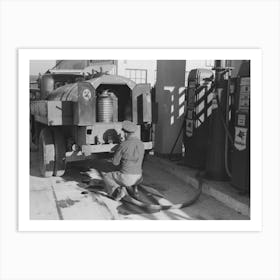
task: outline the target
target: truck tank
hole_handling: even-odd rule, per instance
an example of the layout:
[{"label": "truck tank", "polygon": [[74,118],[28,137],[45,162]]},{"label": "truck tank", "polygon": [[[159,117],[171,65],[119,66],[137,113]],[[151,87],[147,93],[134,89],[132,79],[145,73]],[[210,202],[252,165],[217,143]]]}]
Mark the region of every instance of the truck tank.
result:
[{"label": "truck tank", "polygon": [[136,84],[129,79],[120,76],[102,75],[102,76],[81,82],[67,84],[56,89],[50,92],[46,98],[48,100],[80,102],[87,102],[81,98],[81,88],[90,90],[89,94],[93,94],[96,99],[96,107],[93,108],[96,110],[96,117],[98,122],[110,122],[121,121],[129,119],[132,120],[132,90]]},{"label": "truck tank", "polygon": [[[87,84],[95,89],[96,93],[100,93],[104,91],[104,90],[108,90],[117,96],[118,99],[126,99],[131,96],[131,90],[137,85],[132,81],[127,78],[119,76],[106,75],[102,75],[102,76],[87,80],[82,83]],[[48,92],[48,95],[43,99],[51,100],[70,101],[74,101],[74,102],[78,101],[78,97],[79,93],[78,88],[78,83],[71,83],[60,87]],[[119,97],[123,96],[123,98]],[[127,89],[124,88],[127,87]]]},{"label": "truck tank", "polygon": [[69,101],[74,101],[74,102],[78,101],[78,87],[77,83],[72,83],[74,84],[67,84],[56,89],[49,93],[47,97],[47,100],[52,100]]}]

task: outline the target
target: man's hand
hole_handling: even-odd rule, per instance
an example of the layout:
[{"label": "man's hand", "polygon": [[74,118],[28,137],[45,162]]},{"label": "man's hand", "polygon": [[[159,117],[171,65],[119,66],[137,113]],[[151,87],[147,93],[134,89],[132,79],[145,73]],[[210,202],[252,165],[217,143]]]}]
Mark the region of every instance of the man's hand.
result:
[{"label": "man's hand", "polygon": [[119,145],[115,145],[110,151],[110,153],[115,153],[119,147]]}]

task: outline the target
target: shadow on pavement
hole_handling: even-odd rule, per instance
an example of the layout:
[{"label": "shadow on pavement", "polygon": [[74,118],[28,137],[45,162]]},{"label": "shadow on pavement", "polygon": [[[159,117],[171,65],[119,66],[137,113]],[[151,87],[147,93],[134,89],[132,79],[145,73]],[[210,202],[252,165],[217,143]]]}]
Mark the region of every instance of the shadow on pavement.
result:
[{"label": "shadow on pavement", "polygon": [[[227,209],[218,202],[202,194],[197,202],[193,205],[186,208],[174,210],[161,211],[155,210],[151,211],[125,202],[118,206],[117,210],[123,219],[140,219],[159,220],[163,219],[176,220],[180,219],[187,220],[220,220],[243,219],[245,217]],[[162,204],[162,200],[159,199],[161,194],[164,204],[172,204],[181,203],[186,199],[194,196],[196,190],[179,179],[160,169],[158,165],[153,162],[148,161],[144,163],[144,184],[147,184],[152,192],[159,195],[150,195],[148,191],[141,191],[141,200],[149,204]],[[96,201],[97,197],[102,198],[100,195],[96,195],[93,191],[98,190],[102,190],[102,178],[99,172],[109,172],[119,170],[112,163],[108,161],[108,156],[101,158],[99,157],[95,159],[77,162],[68,163],[66,172],[61,178],[55,177],[59,183],[74,182],[81,194],[90,195]],[[30,175],[36,177],[41,177],[38,166],[38,153],[32,152],[30,155]]]}]

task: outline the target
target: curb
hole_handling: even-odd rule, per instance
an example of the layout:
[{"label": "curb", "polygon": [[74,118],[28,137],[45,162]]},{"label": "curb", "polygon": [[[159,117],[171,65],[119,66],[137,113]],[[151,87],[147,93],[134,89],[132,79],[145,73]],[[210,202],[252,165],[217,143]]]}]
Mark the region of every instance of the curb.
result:
[{"label": "curb", "polygon": [[[249,198],[239,195],[236,189],[233,188],[228,182],[212,181],[207,180],[203,178],[202,189],[202,193],[206,194],[214,198],[218,201],[224,204],[228,207],[246,216],[250,216],[250,202]],[[167,172],[177,177],[186,183],[198,188],[198,181],[195,176],[197,172],[197,170],[184,166],[177,165],[165,159],[153,156],[149,156],[149,161],[153,161],[163,169]]]}]

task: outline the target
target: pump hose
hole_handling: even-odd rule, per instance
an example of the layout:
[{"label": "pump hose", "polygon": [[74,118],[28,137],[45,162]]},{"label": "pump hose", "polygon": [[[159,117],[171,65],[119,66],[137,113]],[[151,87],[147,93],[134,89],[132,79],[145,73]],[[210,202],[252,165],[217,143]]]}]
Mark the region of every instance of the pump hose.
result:
[{"label": "pump hose", "polygon": [[183,121],[180,129],[176,139],[169,154],[169,160],[173,161],[172,160],[172,156],[175,148],[182,132],[185,125],[185,117]]},{"label": "pump hose", "polygon": [[[150,204],[142,201],[138,199],[130,188],[126,188],[126,194],[121,200],[127,203],[137,206],[146,210],[156,210],[161,211],[159,210],[179,209],[184,208],[190,206],[196,202],[199,198],[202,192],[202,184],[203,186],[202,178],[200,172],[198,172],[195,177],[198,181],[198,188],[194,196],[191,198],[181,203],[168,205]],[[91,192],[105,196],[111,199],[113,198],[105,192],[98,190],[92,190],[91,188]],[[143,188],[140,183],[139,187]]]},{"label": "pump hose", "polygon": [[226,133],[232,145],[234,144],[234,141],[231,134],[230,133],[230,132],[223,117],[223,112],[221,111],[220,102],[218,98],[217,97],[217,102],[219,115],[221,119],[223,125]]},{"label": "pump hose", "polygon": [[124,201],[145,209],[150,210],[160,210],[179,209],[184,208],[190,206],[196,202],[199,198],[202,192],[202,180],[201,176],[197,173],[196,177],[198,180],[198,189],[196,193],[193,197],[188,200],[181,203],[169,205],[165,205],[149,204],[144,202],[137,199],[132,191],[128,188],[127,187],[127,191],[128,195],[123,198]]}]

